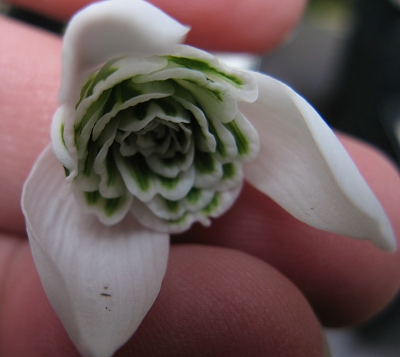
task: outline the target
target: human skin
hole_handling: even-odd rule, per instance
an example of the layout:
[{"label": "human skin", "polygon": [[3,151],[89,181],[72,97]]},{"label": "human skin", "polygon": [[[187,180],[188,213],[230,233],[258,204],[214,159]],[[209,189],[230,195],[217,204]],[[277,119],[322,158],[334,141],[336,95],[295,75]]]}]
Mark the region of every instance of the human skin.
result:
[{"label": "human skin", "polygon": [[[294,219],[267,197],[246,184],[243,192],[232,209],[206,229],[197,224],[186,234],[174,237],[167,272],[158,298],[134,336],[116,355],[123,356],[321,356],[323,347],[320,322],[332,326],[350,325],[367,319],[387,305],[400,288],[400,254],[382,252],[365,241],[358,241],[314,229]],[[60,37],[0,17],[0,33],[4,34],[0,54],[0,340],[0,355],[9,357],[50,356],[70,357],[79,355],[46,298],[34,266],[25,232],[25,225],[20,206],[22,185],[39,153],[49,142],[49,129],[52,115],[57,107],[57,97],[60,80]],[[295,0],[243,1],[157,1],[153,2],[181,21],[192,25],[193,35],[188,38],[189,43],[209,49],[238,49],[259,51],[269,49],[285,38],[300,16],[304,2]],[[400,221],[396,219],[400,206],[400,178],[395,168],[384,156],[365,144],[343,136],[342,141],[387,212],[396,233],[400,238]],[[18,0],[19,3],[55,17],[66,19],[85,2],[81,1],[38,1]],[[241,23],[211,10],[218,5],[227,12],[233,7],[244,16]],[[204,14],[208,11],[207,29],[204,29]]]},{"label": "human skin", "polygon": [[[209,0],[204,1],[196,0],[151,0],[149,2],[159,7],[182,23],[191,26],[191,30],[188,36],[189,43],[200,48],[211,50],[222,50],[256,52],[262,52],[278,44],[290,31],[299,18],[305,4],[306,0],[245,0],[219,0],[215,1]],[[8,2],[28,8],[59,20],[66,20],[82,7],[94,1],[86,0],[55,1],[51,0],[8,0]]]}]

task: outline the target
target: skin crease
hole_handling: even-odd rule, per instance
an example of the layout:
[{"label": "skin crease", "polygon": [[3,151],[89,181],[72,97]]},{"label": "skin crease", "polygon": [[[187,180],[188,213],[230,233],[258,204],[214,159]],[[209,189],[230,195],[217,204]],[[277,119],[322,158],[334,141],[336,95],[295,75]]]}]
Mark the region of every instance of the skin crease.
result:
[{"label": "skin crease", "polygon": [[[351,324],[364,320],[385,306],[400,288],[400,253],[391,254],[380,251],[367,242],[356,241],[313,229],[295,220],[268,198],[247,185],[233,209],[206,230],[197,225],[188,233],[174,239],[182,243],[194,242],[202,245],[173,244],[166,277],[159,296],[134,337],[117,355],[184,355],[253,355],[295,356],[322,356],[322,341],[318,321],[303,295],[308,299],[322,321],[331,325]],[[0,55],[0,165],[8,170],[0,170],[0,226],[3,231],[0,240],[0,356],[79,356],[47,300],[41,287],[24,233],[24,222],[20,209],[20,197],[22,185],[37,155],[48,142],[51,117],[57,106],[57,95],[60,78],[60,40],[55,36],[0,17],[0,33],[4,33]],[[399,175],[388,160],[371,148],[344,136],[343,142],[382,203],[393,223],[395,231],[400,238],[400,223],[396,218],[400,205],[400,198],[392,193],[400,191]],[[301,9],[302,2],[293,1],[293,9]],[[299,13],[294,13],[282,21],[293,21]],[[270,3],[278,9],[283,2]],[[37,2],[37,6],[44,6],[45,2]],[[283,16],[286,12],[275,10]]]}]

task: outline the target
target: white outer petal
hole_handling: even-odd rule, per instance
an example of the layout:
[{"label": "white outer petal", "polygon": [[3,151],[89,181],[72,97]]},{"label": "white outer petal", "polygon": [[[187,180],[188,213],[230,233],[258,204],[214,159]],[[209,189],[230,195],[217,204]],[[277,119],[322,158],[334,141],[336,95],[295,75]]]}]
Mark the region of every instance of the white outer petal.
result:
[{"label": "white outer petal", "polygon": [[112,227],[102,226],[95,216],[82,214],[72,195],[64,197],[62,187],[65,181],[62,168],[48,147],[38,160],[24,188],[22,203],[33,255],[43,286],[51,304],[57,313],[73,341],[84,356],[105,357],[111,356],[135,331],[153,303],[159,291],[166,268],[169,248],[169,236],[165,234],[155,233],[142,227],[131,217]]},{"label": "white outer petal", "polygon": [[390,223],[382,207],[364,180],[349,156],[334,134],[316,112],[305,100],[284,84],[267,76],[257,73],[252,73],[259,85],[259,97],[254,104],[240,103],[240,109],[258,130],[261,146],[259,155],[255,160],[245,166],[245,178],[255,187],[270,197],[296,218],[316,228],[362,239],[369,239],[379,248],[392,251],[396,249],[395,237]]},{"label": "white outer petal", "polygon": [[60,102],[77,102],[81,85],[80,78],[87,71],[113,58],[127,54],[144,55],[151,55],[164,50],[170,45],[181,43],[186,35],[190,28],[182,25],[157,8],[145,1],[137,0],[115,0],[100,2],[90,5],[75,15],[70,22],[65,33],[62,52],[63,62],[62,83],[59,96]]}]

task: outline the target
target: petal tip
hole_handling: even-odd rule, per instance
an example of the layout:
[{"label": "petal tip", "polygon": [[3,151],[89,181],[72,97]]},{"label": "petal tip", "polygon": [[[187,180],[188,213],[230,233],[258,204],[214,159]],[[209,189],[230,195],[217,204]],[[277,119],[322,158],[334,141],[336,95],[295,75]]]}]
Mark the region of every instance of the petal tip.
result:
[{"label": "petal tip", "polygon": [[359,239],[367,239],[380,249],[393,252],[396,248],[395,238],[392,227],[381,205],[360,173],[345,149],[331,130],[319,115],[305,100],[284,84],[265,75],[253,73],[259,84],[260,96],[254,104],[243,103],[241,110],[256,127],[260,136],[261,150],[256,160],[246,165],[245,178],[255,187],[270,197],[296,218],[316,228]]}]

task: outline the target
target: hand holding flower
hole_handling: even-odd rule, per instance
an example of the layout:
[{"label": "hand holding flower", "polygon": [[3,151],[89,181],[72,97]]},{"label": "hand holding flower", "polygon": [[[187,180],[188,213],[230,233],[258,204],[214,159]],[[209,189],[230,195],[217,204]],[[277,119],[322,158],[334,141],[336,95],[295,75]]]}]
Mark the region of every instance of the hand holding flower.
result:
[{"label": "hand holding flower", "polygon": [[[214,251],[214,253],[210,255],[207,251],[200,249],[194,248],[196,252],[196,256],[204,257],[203,258],[203,260],[196,263],[197,260],[196,260],[195,256],[190,254],[190,250],[191,252],[193,248],[187,247],[189,249],[184,249],[186,256],[181,255],[182,249],[174,249],[174,253],[172,253],[172,259],[176,259],[176,257],[180,257],[181,264],[180,268],[185,267],[191,266],[193,267],[199,264],[201,264],[197,266],[199,267],[206,262],[214,262],[213,264],[219,265],[213,261],[215,260],[217,261],[219,260],[228,264],[229,260],[223,259],[223,257],[219,255],[220,250]],[[242,265],[245,260],[246,261],[252,266],[255,268],[256,265],[251,265],[255,262],[251,263],[250,263],[247,258],[236,255],[229,252],[226,252],[227,255],[224,258],[229,257],[237,259],[237,262],[242,262],[242,264],[238,264],[242,267],[243,271],[246,271],[246,267]],[[223,235],[219,235],[219,238],[213,234],[215,231],[210,231],[210,233],[204,233],[207,235],[202,238],[207,239],[209,239],[207,237],[215,236],[214,237],[214,242],[216,242],[220,239],[224,240],[227,235],[229,224],[222,223],[225,227],[225,234]],[[252,193],[254,192],[250,190],[252,189],[246,188],[244,193],[244,197],[254,197],[258,196]],[[231,240],[232,238],[231,243],[224,243],[231,246],[236,244],[233,242],[237,242],[237,239],[235,239],[235,235],[237,238],[237,232],[234,236],[232,233]],[[250,244],[251,245],[255,243],[249,243],[249,241],[246,249],[246,244],[245,244],[242,239],[242,248],[240,249],[247,250],[248,250]],[[396,283],[392,282],[392,284],[387,284],[387,290],[389,286],[392,286],[388,289],[392,292],[395,287]],[[245,220],[241,219],[242,220],[238,220],[238,224],[236,226],[236,222],[234,226],[238,228],[242,226],[239,222],[241,222],[245,225],[246,224]],[[272,273],[266,273],[266,271],[264,271],[267,275],[271,275],[269,280],[273,286],[273,282],[277,280],[270,274]],[[268,207],[272,204],[267,201],[265,204],[265,201],[261,200],[260,204],[265,205],[265,207]],[[226,217],[222,218],[222,220],[227,220],[232,219],[233,215],[231,217],[229,212]],[[238,203],[238,207],[237,209],[242,209],[239,207],[243,207],[241,203],[244,200],[240,199],[239,199]],[[240,234],[239,234],[244,240],[248,239],[248,235]],[[256,237],[253,242],[257,242],[266,241],[265,237],[263,237],[263,240],[258,240]],[[215,229],[219,230],[218,229],[219,224],[217,220],[214,224],[215,228]],[[285,216],[284,217],[286,218],[282,219],[286,222],[290,222],[290,219]],[[316,232],[318,233],[313,233],[319,236],[324,236],[324,234],[320,232]],[[187,256],[191,256],[192,257],[191,262],[187,262]],[[290,271],[286,270],[286,275],[287,273],[290,277]],[[259,232],[256,236],[260,237],[261,239],[260,231],[257,232]],[[275,260],[270,257],[269,256],[268,261]],[[174,268],[173,262],[171,266],[172,272]],[[293,294],[292,296],[290,292],[286,295],[294,297],[294,296]],[[283,317],[281,320],[284,325],[284,323],[285,319]],[[236,306],[232,301],[231,307]],[[275,212],[281,212],[275,208],[274,208]],[[378,254],[374,251],[372,251],[376,253],[370,253],[373,255]],[[193,273],[190,275],[195,276],[199,276]],[[172,317],[170,322],[173,322],[173,316],[169,316]],[[393,264],[391,265],[393,270],[395,268]],[[279,267],[283,270],[285,270],[283,266]],[[142,329],[146,330],[146,324]],[[303,228],[305,233],[308,229]],[[387,293],[386,294],[382,294],[387,296],[391,294]],[[155,304],[155,311],[157,311],[157,307]],[[259,276],[259,279],[262,280],[262,276]],[[232,215],[233,214],[238,211],[233,211]],[[312,233],[308,233],[307,235],[312,235]],[[212,256],[214,259],[209,260]],[[240,279],[238,276],[238,280],[240,283]],[[268,299],[273,302],[273,299]],[[232,209],[235,210],[236,206]],[[206,291],[203,292],[207,295]],[[275,292],[279,295],[278,291]],[[344,243],[345,247],[347,243]],[[162,299],[162,293],[160,299]],[[382,254],[381,252],[377,255]],[[254,202],[254,200],[252,204],[253,206]],[[188,263],[192,263],[190,264],[188,266]],[[364,317],[365,315],[365,310],[364,313]],[[266,211],[265,209],[262,211]],[[260,254],[258,255],[262,255],[264,254]],[[167,278],[168,280],[168,276],[167,274]],[[300,280],[300,284],[301,286],[301,282]],[[323,290],[322,288],[319,290]],[[298,297],[296,299],[300,297],[298,295]],[[311,253],[314,254],[314,252]],[[365,265],[368,266],[368,264]],[[216,285],[215,288],[217,288]],[[106,291],[105,294],[107,294]],[[140,333],[140,331],[137,332]],[[293,241],[292,244],[294,243]],[[183,273],[178,273],[181,274]],[[309,321],[311,320],[306,320]]]}]

